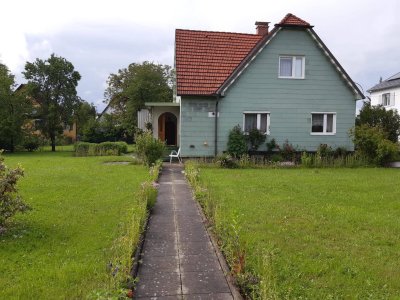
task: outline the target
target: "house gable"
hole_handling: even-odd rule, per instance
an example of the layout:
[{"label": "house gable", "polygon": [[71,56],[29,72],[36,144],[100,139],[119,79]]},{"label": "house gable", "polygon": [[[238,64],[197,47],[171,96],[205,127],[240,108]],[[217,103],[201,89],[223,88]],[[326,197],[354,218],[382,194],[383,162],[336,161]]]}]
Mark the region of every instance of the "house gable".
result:
[{"label": "house gable", "polygon": [[[353,145],[348,135],[348,130],[354,125],[355,113],[355,104],[353,91],[321,49],[306,30],[300,30],[296,28],[281,28],[270,41],[268,47],[263,48],[229,88],[220,102],[219,139],[218,149],[226,147],[229,129],[238,124],[243,127],[243,112],[269,112],[270,121],[270,135],[268,139],[276,138],[279,144],[284,143],[286,139],[300,150],[315,151],[319,145],[325,143],[334,147],[345,146],[348,150],[353,150]],[[305,61],[305,79],[293,79],[279,78],[279,56],[303,56]],[[335,113],[337,126],[335,135],[315,136],[311,134],[311,118],[313,112],[330,112]]]},{"label": "house gable", "polygon": [[364,99],[365,97],[358,87],[330,51],[312,28],[314,28],[309,23],[291,14],[287,14],[280,23],[276,24],[274,29],[269,34],[259,41],[259,42],[248,54],[220,87],[217,92],[223,96],[227,90],[250,64],[276,36],[282,28],[304,30],[310,34],[314,41],[323,52],[332,64],[351,90],[356,100]]}]

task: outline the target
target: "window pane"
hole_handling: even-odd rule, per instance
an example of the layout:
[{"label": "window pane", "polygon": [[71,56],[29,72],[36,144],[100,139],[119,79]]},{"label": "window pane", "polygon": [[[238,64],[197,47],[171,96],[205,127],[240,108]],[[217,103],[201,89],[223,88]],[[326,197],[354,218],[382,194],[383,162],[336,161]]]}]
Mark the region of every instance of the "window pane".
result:
[{"label": "window pane", "polygon": [[253,129],[257,128],[257,114],[245,114],[245,126],[244,131],[247,132],[248,132]]},{"label": "window pane", "polygon": [[292,77],[292,58],[290,57],[286,57],[282,58],[281,56],[280,61],[280,76],[287,77]]},{"label": "window pane", "polygon": [[385,107],[386,106],[390,105],[390,93],[386,93],[382,95],[382,103]]},{"label": "window pane", "polygon": [[295,60],[295,77],[298,78],[302,78],[303,74],[303,58],[301,57],[296,57]]},{"label": "window pane", "polygon": [[267,119],[268,115],[266,114],[261,114],[261,119],[260,126],[259,130],[263,133],[267,132]]},{"label": "window pane", "polygon": [[326,128],[326,132],[331,133],[333,132],[333,114],[327,114],[327,121]]},{"label": "window pane", "polygon": [[312,117],[312,132],[323,132],[323,123],[324,115],[322,114],[313,114]]}]

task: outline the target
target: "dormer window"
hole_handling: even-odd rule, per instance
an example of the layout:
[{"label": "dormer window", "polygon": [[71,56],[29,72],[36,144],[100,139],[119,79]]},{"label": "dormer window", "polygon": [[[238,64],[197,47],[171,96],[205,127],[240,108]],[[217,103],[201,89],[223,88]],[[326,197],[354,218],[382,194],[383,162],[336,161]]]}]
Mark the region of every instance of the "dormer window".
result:
[{"label": "dormer window", "polygon": [[303,56],[280,56],[279,59],[279,78],[305,79],[304,78],[304,77],[305,71],[304,73],[305,57]]}]

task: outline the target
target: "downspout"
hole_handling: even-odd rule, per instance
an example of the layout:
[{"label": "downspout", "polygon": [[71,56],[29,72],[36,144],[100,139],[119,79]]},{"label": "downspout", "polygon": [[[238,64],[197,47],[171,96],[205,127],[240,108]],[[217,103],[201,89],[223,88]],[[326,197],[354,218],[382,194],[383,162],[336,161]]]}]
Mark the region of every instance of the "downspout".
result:
[{"label": "downspout", "polygon": [[215,153],[214,152],[215,157],[216,157],[218,153],[218,116],[219,110],[218,112],[218,107],[220,96],[218,93],[216,96],[215,114],[215,139],[214,144],[215,142],[215,149],[214,147]]}]

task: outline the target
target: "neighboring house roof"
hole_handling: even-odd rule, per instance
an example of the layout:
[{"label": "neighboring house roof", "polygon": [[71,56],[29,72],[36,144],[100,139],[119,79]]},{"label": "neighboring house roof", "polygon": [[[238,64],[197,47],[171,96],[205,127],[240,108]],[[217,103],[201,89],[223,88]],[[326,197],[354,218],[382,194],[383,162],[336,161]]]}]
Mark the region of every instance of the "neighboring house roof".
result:
[{"label": "neighboring house roof", "polygon": [[369,93],[383,90],[398,87],[400,87],[400,72],[379,83],[374,86],[368,90],[367,90]]},{"label": "neighboring house roof", "polygon": [[298,27],[308,31],[348,84],[359,98],[365,97],[315,32],[310,24],[294,15],[289,13],[266,35],[254,34],[232,33],[204,31],[184,30],[176,29],[176,37],[175,64],[177,80],[177,95],[209,96],[218,94],[223,95],[232,83],[236,80],[252,61],[279,31],[281,28],[290,27]]}]

